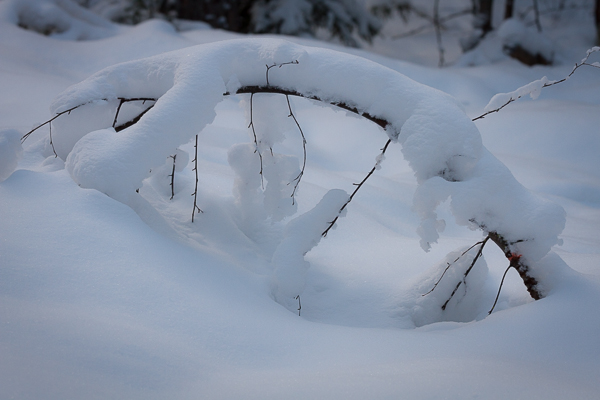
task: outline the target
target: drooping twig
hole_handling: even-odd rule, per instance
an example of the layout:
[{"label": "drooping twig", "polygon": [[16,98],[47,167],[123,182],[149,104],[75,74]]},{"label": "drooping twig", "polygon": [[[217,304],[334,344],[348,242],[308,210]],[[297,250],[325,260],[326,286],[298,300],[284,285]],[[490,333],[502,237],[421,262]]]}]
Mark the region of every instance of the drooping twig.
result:
[{"label": "drooping twig", "polygon": [[50,144],[55,155],[55,158],[58,158],[53,141],[52,134],[52,124],[50,121],[49,126],[49,134]]},{"label": "drooping twig", "polygon": [[274,63],[272,66],[266,65],[266,83],[268,87],[270,85],[269,80],[269,70],[275,67],[279,67],[280,68],[285,65],[295,64],[299,64],[299,60],[295,60],[293,61],[282,63],[278,63],[280,64]]},{"label": "drooping twig", "polygon": [[479,241],[467,249],[453,261],[451,263],[447,263],[447,266],[438,280],[434,285],[431,290],[424,294],[421,296],[425,296],[429,294],[435,290],[435,289],[441,281],[445,274],[454,263],[455,263],[472,249],[476,246],[484,243],[484,241]]},{"label": "drooping twig", "polygon": [[250,98],[250,122],[247,128],[251,128],[253,134],[255,147],[255,151],[254,152],[258,154],[260,163],[260,169],[259,173],[261,178],[261,187],[264,189],[263,163],[263,158],[259,146],[259,141],[258,141],[254,123],[253,118],[253,99],[254,93],[251,93]]},{"label": "drooping twig", "polygon": [[299,173],[291,182],[295,182],[293,191],[291,195],[294,205],[295,201],[295,195],[305,170],[307,159],[306,145],[307,143],[305,136],[301,127],[297,119],[292,110],[289,98],[289,95],[286,94],[285,97],[286,97],[289,113],[288,117],[292,117],[300,133],[302,138],[303,152],[303,162],[302,167]]},{"label": "drooping twig", "polygon": [[195,157],[193,161],[194,162],[194,166],[193,171],[195,171],[195,190],[193,194],[192,192],[192,196],[194,196],[194,201],[192,215],[192,224],[194,221],[194,217],[197,211],[198,212],[203,213],[203,211],[199,208],[197,204],[198,184],[199,179],[198,176],[198,135],[196,135],[195,140]]},{"label": "drooping twig", "polygon": [[502,278],[495,300],[492,307],[488,313],[489,316],[493,311],[496,305],[499,298],[500,293],[503,285],[503,283],[508,272],[512,267],[510,264],[505,271]]},{"label": "drooping twig", "polygon": [[301,316],[301,308],[302,308],[301,306],[300,295],[298,295],[294,298],[298,300],[298,307],[297,312],[298,310],[298,315]]},{"label": "drooping twig", "polygon": [[388,139],[381,152],[377,159],[376,163],[373,167],[361,182],[357,184],[357,183],[354,184],[356,187],[348,199],[343,205],[338,212],[338,214],[329,224],[322,234],[323,237],[326,237],[330,229],[334,226],[338,219],[340,215],[347,206],[352,200],[358,191],[362,186],[370,177],[379,166],[388,147],[391,142],[391,139]]},{"label": "drooping twig", "polygon": [[483,249],[485,245],[490,238],[489,234],[481,243],[481,245],[477,253],[474,258],[469,267],[465,272],[462,279],[458,282],[456,286],[450,296],[442,306],[440,309],[445,310],[449,302],[453,297],[460,286],[464,283],[466,288],[466,279],[468,275],[482,254]]},{"label": "drooping twig", "polygon": [[[570,78],[575,72],[578,69],[582,66],[588,66],[598,68],[600,68],[600,63],[597,62],[593,63],[586,62],[592,53],[600,51],[600,47],[593,47],[587,51],[587,53],[580,63],[576,63],[574,67],[570,73],[565,77],[559,80],[551,81],[544,83],[540,88],[545,88],[564,82]],[[524,94],[517,95],[511,98],[498,108],[488,111],[471,120],[474,121],[485,118],[488,115],[499,111],[511,103],[530,93],[522,93]]]},{"label": "drooping twig", "polygon": [[170,175],[167,175],[171,178],[171,182],[170,183],[172,195],[171,195],[170,199],[171,201],[174,197],[174,181],[176,165],[176,160],[177,154],[175,154],[169,157],[173,159],[173,163],[172,172]]}]

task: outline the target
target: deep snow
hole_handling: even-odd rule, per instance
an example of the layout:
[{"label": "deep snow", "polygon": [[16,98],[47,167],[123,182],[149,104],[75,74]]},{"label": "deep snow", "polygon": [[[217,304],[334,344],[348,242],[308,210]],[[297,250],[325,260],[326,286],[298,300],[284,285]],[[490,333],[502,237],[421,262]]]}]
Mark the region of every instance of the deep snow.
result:
[{"label": "deep snow", "polygon": [[[188,220],[192,210],[187,187],[194,182],[190,164],[180,174],[179,191],[171,202],[166,170],[153,173],[140,191],[153,207],[127,206],[95,190],[80,188],[48,145],[48,130],[37,131],[23,144],[24,152],[15,172],[0,185],[0,385],[3,398],[467,398],[596,398],[598,391],[600,316],[596,306],[600,300],[600,177],[598,173],[600,78],[597,70],[581,68],[568,82],[543,90],[537,100],[522,99],[476,123],[484,144],[525,186],[567,210],[563,244],[553,249],[570,268],[552,254],[548,264],[563,267],[553,278],[559,284],[544,300],[532,302],[517,277],[510,273],[495,312],[487,317],[507,261],[497,249],[486,247],[487,275],[483,265],[477,265],[479,290],[463,300],[471,306],[453,317],[477,320],[472,322],[437,322],[414,329],[406,305],[419,298],[425,283],[438,275],[446,254],[479,241],[482,233],[455,224],[449,204],[443,203],[437,213],[448,225],[429,253],[422,252],[416,230],[421,222],[412,205],[417,182],[398,145],[390,148],[379,170],[358,193],[336,228],[305,256],[309,262],[300,317],[273,300],[271,253],[285,259],[285,247],[273,249],[283,233],[283,224],[256,224],[250,205],[234,209],[240,198],[239,172],[227,160],[233,145],[252,142],[247,119],[248,95],[234,96],[216,106],[216,119],[200,133],[201,207],[215,211],[198,215],[193,229]],[[23,133],[51,117],[48,107],[60,92],[107,66],[201,43],[228,39],[234,35],[208,30],[178,34],[167,24],[154,20],[133,28],[115,28],[114,36],[92,41],[58,40],[22,30],[5,17],[0,23],[0,129],[15,129]],[[350,192],[372,167],[387,137],[378,127],[351,114],[304,100],[293,100],[294,111],[306,135],[308,162],[297,197],[300,215],[314,207],[329,189],[338,188]],[[482,66],[433,69],[364,52],[352,51],[456,97],[471,118],[479,115],[495,93],[507,93],[544,76],[554,79],[565,77],[591,44],[578,36],[574,46],[582,52],[571,63],[550,67],[526,68],[509,59]],[[303,158],[300,139],[294,130],[277,150]],[[1,149],[19,158],[14,131],[2,130]],[[427,314],[418,325],[447,317]],[[182,147],[193,159],[191,142]]]}]

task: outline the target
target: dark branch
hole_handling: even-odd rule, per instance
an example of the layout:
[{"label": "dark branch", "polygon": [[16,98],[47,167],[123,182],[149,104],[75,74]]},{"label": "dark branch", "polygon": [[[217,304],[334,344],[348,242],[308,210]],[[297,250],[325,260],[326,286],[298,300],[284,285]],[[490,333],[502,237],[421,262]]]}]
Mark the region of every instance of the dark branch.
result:
[{"label": "dark branch", "polygon": [[[542,88],[548,87],[564,82],[570,78],[575,72],[578,69],[582,66],[588,66],[596,68],[600,68],[600,66],[596,63],[593,64],[587,63],[587,61],[590,55],[595,52],[600,51],[600,47],[595,47],[587,51],[586,57],[579,63],[576,63],[574,67],[570,73],[565,77],[559,80],[548,82],[543,84]],[[525,93],[514,98],[512,97],[505,103],[501,106],[493,110],[488,111],[471,120],[474,121],[485,118],[487,115],[498,112],[509,104],[519,99],[525,95],[530,93]]]},{"label": "dark branch", "polygon": [[198,176],[198,135],[196,135],[195,138],[195,157],[193,161],[191,162],[194,162],[194,166],[193,171],[195,171],[195,190],[193,194],[192,192],[192,196],[194,196],[194,201],[192,215],[192,224],[194,221],[194,217],[197,211],[198,212],[203,213],[203,211],[199,208],[197,204],[198,184],[199,179]]},{"label": "dark branch", "polygon": [[[344,204],[340,209],[337,216],[330,222],[328,226],[322,234],[323,237],[326,237],[329,231],[335,224],[338,220],[339,216],[351,201],[358,191],[362,186],[370,177],[372,175],[379,165],[380,162],[379,159],[370,171],[360,183],[354,185],[357,187],[355,189]],[[381,157],[384,155],[388,147],[391,142],[391,139],[388,140],[382,149],[380,156]]]},{"label": "dark branch", "polygon": [[489,316],[493,311],[496,305],[499,298],[500,293],[503,285],[503,283],[508,272],[512,266],[509,265],[505,271],[502,278],[495,300],[492,307],[488,313]]},{"label": "dark branch", "polygon": [[170,183],[172,195],[171,195],[170,199],[171,201],[174,197],[174,181],[176,165],[176,160],[177,154],[176,154],[169,157],[173,159],[173,163],[172,172],[170,175],[167,175],[171,178],[171,182]]},{"label": "dark branch", "polygon": [[254,93],[251,93],[250,98],[250,122],[248,128],[251,128],[253,134],[255,147],[255,153],[257,153],[259,157],[260,165],[260,169],[259,173],[261,178],[261,185],[264,190],[264,186],[263,163],[263,159],[262,154],[259,147],[259,141],[258,141],[254,123],[253,120],[253,99]]},{"label": "dark branch", "polygon": [[291,195],[294,205],[295,201],[295,195],[305,170],[307,159],[306,145],[307,143],[305,136],[301,127],[297,119],[293,113],[288,95],[285,95],[287,101],[289,112],[288,117],[292,117],[302,137],[303,153],[303,162],[301,170],[298,175],[291,181],[295,183],[294,188]]},{"label": "dark branch", "polygon": [[429,294],[435,290],[435,289],[441,281],[446,272],[450,269],[449,268],[472,249],[476,246],[484,243],[484,241],[479,241],[467,249],[453,261],[451,263],[447,263],[447,266],[440,277],[431,290],[421,296],[425,296]]},{"label": "dark branch", "polygon": [[510,266],[516,269],[524,283],[530,295],[533,299],[538,300],[544,297],[541,291],[538,287],[538,281],[530,274],[529,267],[522,259],[521,255],[513,251],[512,245],[518,242],[510,243],[501,235],[496,232],[490,232],[489,237],[503,252],[510,263]]},{"label": "dark branch", "polygon": [[[468,275],[482,254],[483,249],[485,245],[490,238],[490,234],[481,242],[481,245],[476,255],[471,263],[469,267],[465,272],[462,279],[457,284],[450,296],[442,306],[442,310],[445,310],[449,302],[453,297],[458,289],[464,282],[466,287],[466,279]],[[472,248],[475,246],[471,247]]]},{"label": "dark branch", "polygon": [[[237,90],[235,94],[249,94],[264,93],[281,94],[291,96],[301,97],[332,105],[343,109],[363,117],[375,123],[385,129],[389,124],[389,122],[382,118],[377,117],[367,113],[360,112],[357,108],[342,102],[332,102],[324,100],[316,96],[305,95],[299,92],[283,88],[271,86],[243,86]],[[223,95],[231,95],[231,93],[227,92]]]}]

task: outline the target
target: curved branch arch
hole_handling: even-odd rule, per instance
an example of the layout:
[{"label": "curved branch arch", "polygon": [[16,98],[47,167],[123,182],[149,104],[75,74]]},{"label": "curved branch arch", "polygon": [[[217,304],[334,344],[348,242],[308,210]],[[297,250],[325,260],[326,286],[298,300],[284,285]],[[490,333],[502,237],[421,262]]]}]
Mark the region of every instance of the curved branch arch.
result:
[{"label": "curved branch arch", "polygon": [[[545,296],[539,280],[544,276],[542,259],[558,241],[558,237],[564,226],[564,211],[559,207],[537,197],[520,185],[504,165],[483,148],[478,130],[454,99],[443,93],[415,82],[395,71],[361,58],[329,50],[305,47],[273,39],[244,39],[199,46],[110,67],[59,94],[51,109],[57,116],[67,113],[82,104],[135,98],[156,99],[155,103],[131,120],[116,126],[117,116],[111,126],[83,134],[66,156],[66,166],[74,180],[82,186],[99,190],[126,204],[133,204],[132,198],[150,169],[160,166],[176,147],[187,142],[213,120],[215,106],[228,94],[255,93],[270,93],[302,97],[330,104],[360,115],[383,128],[389,137],[383,151],[392,143],[401,143],[403,155],[414,171],[418,184],[414,202],[422,223],[418,229],[425,251],[439,238],[436,207],[450,197],[452,211],[459,224],[482,229],[500,248],[523,279],[531,296],[536,299]],[[353,193],[337,213],[331,225],[322,232],[324,236],[352,198]],[[60,132],[54,132],[54,142],[60,141]]]}]

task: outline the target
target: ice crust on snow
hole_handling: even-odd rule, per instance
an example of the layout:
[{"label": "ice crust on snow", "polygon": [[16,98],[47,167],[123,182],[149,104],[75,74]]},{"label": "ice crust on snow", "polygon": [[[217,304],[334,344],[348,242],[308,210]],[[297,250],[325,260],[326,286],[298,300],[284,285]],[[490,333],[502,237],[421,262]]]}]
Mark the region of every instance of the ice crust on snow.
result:
[{"label": "ice crust on snow", "polygon": [[[428,250],[444,229],[445,221],[437,218],[436,207],[450,197],[452,211],[458,224],[497,232],[510,242],[518,242],[513,249],[530,261],[540,260],[556,243],[565,223],[564,211],[559,207],[534,195],[518,183],[507,168],[484,148],[478,130],[456,101],[446,94],[415,82],[399,73],[365,59],[329,50],[301,46],[276,39],[241,39],[202,45],[109,67],[63,92],[50,106],[53,114],[84,104],[81,108],[100,109],[98,121],[85,127],[56,127],[54,138],[60,157],[66,158],[66,168],[77,183],[86,188],[94,188],[126,204],[134,204],[132,198],[151,170],[162,166],[178,147],[187,143],[214,119],[216,106],[227,92],[246,86],[266,86],[266,66],[296,62],[269,70],[270,86],[320,98],[327,102],[342,102],[390,123],[385,131],[392,140],[401,144],[403,155],[412,168],[419,184],[414,200],[414,209],[422,220],[418,231],[423,249]],[[298,172],[297,158],[271,152],[287,130],[294,128],[284,104],[268,96],[261,99],[266,107],[258,107],[251,122],[262,125],[255,143],[240,144],[230,149],[229,162],[237,176],[234,190],[241,213],[240,229],[250,237],[258,224],[266,218],[279,221],[293,214],[296,209],[289,203],[290,183]],[[156,97],[156,104],[134,125],[118,133],[111,126],[110,112],[117,107],[118,98]],[[279,293],[296,297],[301,289],[302,263],[290,260],[284,263],[276,250],[273,260]],[[541,80],[521,89],[517,94],[538,92],[545,81]],[[268,112],[269,107],[281,107],[281,112]],[[300,246],[302,255],[313,246]],[[266,190],[262,192],[263,178],[268,179]],[[380,166],[383,157],[378,157],[376,167]],[[262,164],[256,153],[263,155]],[[304,221],[313,220],[306,215]]]}]

